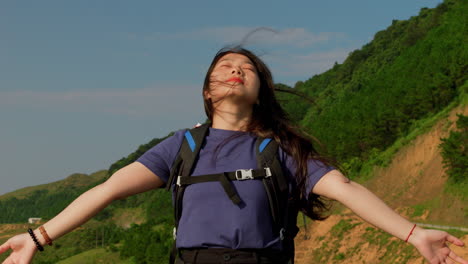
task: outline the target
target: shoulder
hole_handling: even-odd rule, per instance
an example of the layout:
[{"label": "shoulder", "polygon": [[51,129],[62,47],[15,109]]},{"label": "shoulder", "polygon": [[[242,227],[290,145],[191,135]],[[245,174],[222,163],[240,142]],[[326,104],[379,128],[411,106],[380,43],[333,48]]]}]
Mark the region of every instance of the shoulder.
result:
[{"label": "shoulder", "polygon": [[174,134],[168,137],[157,144],[140,156],[136,161],[142,164],[152,171],[156,175],[160,177],[164,182],[167,182],[172,165],[179,151],[181,144],[183,140],[186,129],[185,129],[174,132]]},{"label": "shoulder", "polygon": [[184,138],[185,132],[186,134],[187,129],[182,129],[177,131],[172,135],[168,137],[153,147],[150,151],[155,151],[162,150],[166,152],[177,152]]},{"label": "shoulder", "polygon": [[165,160],[168,163],[175,158],[179,150],[183,140],[185,132],[187,131],[187,129],[183,129],[175,132],[174,133],[158,143],[147,151],[137,160],[141,162],[146,160],[149,161]]},{"label": "shoulder", "polygon": [[[310,158],[307,163],[308,168],[310,173],[320,169],[327,169],[329,170],[334,169],[333,166],[330,166],[323,162],[318,159]],[[283,149],[283,148],[279,147],[278,152],[278,157],[280,161],[289,167],[294,167],[294,170],[296,165],[296,160]]]},{"label": "shoulder", "polygon": [[[330,171],[335,170],[335,168],[317,159],[310,158],[307,162],[307,177],[312,180],[313,183],[315,183],[323,176]],[[290,155],[280,147],[278,153],[278,157],[284,169],[288,171],[291,176],[295,177],[297,169],[297,161]]]}]

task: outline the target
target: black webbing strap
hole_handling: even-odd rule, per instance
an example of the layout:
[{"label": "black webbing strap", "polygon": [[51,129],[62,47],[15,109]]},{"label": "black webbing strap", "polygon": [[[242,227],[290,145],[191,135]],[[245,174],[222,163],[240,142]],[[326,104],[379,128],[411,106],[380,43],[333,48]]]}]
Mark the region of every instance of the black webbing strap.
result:
[{"label": "black webbing strap", "polygon": [[190,176],[192,172],[200,150],[203,144],[203,142],[209,128],[209,124],[206,124],[199,127],[189,130],[185,133],[185,137],[179,153],[183,161],[183,167],[180,175],[185,176]]},{"label": "black webbing strap", "polygon": [[[270,210],[272,216],[275,229],[280,230],[283,226],[283,220],[281,216],[283,212],[281,209],[282,205],[280,204],[281,198],[281,193],[287,192],[288,188],[287,182],[285,180],[281,180],[284,176],[281,166],[278,160],[277,156],[279,145],[274,140],[258,138],[256,143],[257,165],[259,167],[269,167],[273,176],[273,177],[263,179],[263,183],[269,200]],[[284,186],[280,187],[279,181],[280,182],[284,183]]]},{"label": "black webbing strap", "polygon": [[169,258],[169,264],[174,264],[177,256],[177,249],[175,240],[174,239],[173,245],[171,249],[171,250]]},{"label": "black webbing strap", "polygon": [[230,181],[237,180],[261,179],[272,176],[268,167],[263,169],[249,170],[239,170],[232,172],[227,172],[223,173],[206,175],[186,177],[178,176],[176,184],[180,186],[208,182],[220,182],[225,192],[232,202],[237,205],[240,205],[242,201],[234,187]]},{"label": "black webbing strap", "polygon": [[175,239],[178,226],[182,211],[183,197],[186,186],[174,185],[174,184],[174,180],[176,180],[177,176],[182,175],[189,178],[195,163],[198,158],[198,154],[211,124],[205,124],[201,126],[187,131],[182,142],[178,155],[172,167],[170,177],[166,187],[169,190],[173,185],[174,187],[174,222],[175,226],[174,231],[174,242],[170,256],[169,263],[174,263],[177,256],[176,240]]},{"label": "black webbing strap", "polygon": [[[210,124],[205,124],[201,126],[187,131],[179,151],[178,157],[175,162],[177,162],[177,168],[171,171],[172,183],[177,175],[181,175],[187,177],[189,177],[196,161],[204,139],[208,131]],[[182,186],[174,185],[174,192],[175,193],[174,200],[174,210],[175,226],[177,229],[180,218],[182,212],[183,196],[186,186]]]},{"label": "black webbing strap", "polygon": [[[263,168],[265,169],[240,170],[229,172],[214,174],[196,176],[186,177],[181,176],[177,177],[176,184],[181,185],[188,185],[198,183],[208,182],[219,181],[223,178],[227,177],[230,180],[241,180],[256,179],[260,179],[265,178],[271,176],[269,168]],[[248,174],[251,175],[251,179],[249,176],[245,176]]]},{"label": "black webbing strap", "polygon": [[[182,158],[178,155],[171,168],[170,176],[168,182],[167,182],[165,187],[168,191],[173,187],[174,181],[178,175],[178,173],[182,165]],[[180,149],[179,150],[180,152]]]},{"label": "black webbing strap", "polygon": [[289,194],[289,184],[278,157],[278,152],[279,144],[273,140],[267,141],[270,139],[262,139],[258,138],[256,143],[257,161],[259,167],[269,167],[273,176],[272,177],[263,179],[264,186],[267,193],[270,204],[270,208],[273,220],[275,232],[279,232],[280,237],[283,241],[283,249],[290,258],[293,264],[294,262],[294,238],[298,231],[296,224],[296,220],[298,211],[297,204],[297,200],[294,194]]},{"label": "black webbing strap", "polygon": [[[264,167],[270,167],[272,172],[277,173],[274,178],[278,185],[280,192],[287,192],[289,188],[287,179],[286,179],[282,170],[282,166],[277,157],[279,145],[274,140],[258,138],[256,143],[257,159],[257,164],[259,168]],[[264,142],[268,142],[265,147]]]},{"label": "black webbing strap", "polygon": [[226,174],[222,174],[222,175],[219,179],[220,182],[225,192],[232,202],[236,205],[240,205],[242,202],[242,201],[236,190]]}]

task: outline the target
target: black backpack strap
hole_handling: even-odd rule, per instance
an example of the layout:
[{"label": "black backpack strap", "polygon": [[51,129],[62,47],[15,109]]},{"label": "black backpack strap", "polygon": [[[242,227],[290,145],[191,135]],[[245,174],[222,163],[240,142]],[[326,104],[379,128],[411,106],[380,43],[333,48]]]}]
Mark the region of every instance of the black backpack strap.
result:
[{"label": "black backpack strap", "polygon": [[275,232],[279,232],[280,238],[283,242],[283,249],[290,258],[293,264],[294,262],[294,238],[299,230],[296,224],[297,215],[298,213],[297,198],[294,193],[290,194],[289,186],[289,182],[278,158],[278,154],[279,144],[273,140],[269,139],[258,138],[256,143],[257,159],[257,164],[259,168],[269,167],[271,171],[272,177],[263,179],[264,186],[270,203],[270,208],[273,219],[274,227]]},{"label": "black backpack strap", "polygon": [[[209,125],[203,125],[203,126],[186,131],[184,140],[179,153],[181,161],[180,167],[177,170],[180,174],[172,173],[172,184],[175,180],[179,188],[176,197],[182,197],[185,187],[192,181],[201,182],[202,178],[197,177],[193,180],[188,177],[192,174],[194,165],[198,158],[198,154],[203,143],[203,141],[208,131]],[[219,174],[215,177],[217,181],[219,181],[228,196],[234,204],[241,205],[242,201],[230,180],[229,175],[223,174]],[[176,220],[180,219],[182,207],[182,198],[176,198]],[[185,185],[181,185],[181,181],[185,183]],[[214,179],[212,175],[210,181]],[[173,178],[177,176],[177,179]]]},{"label": "black backpack strap", "polygon": [[212,182],[219,182],[222,186],[225,192],[232,202],[237,205],[241,205],[242,201],[240,197],[237,192],[233,186],[231,181],[238,180],[238,181],[247,180],[261,179],[272,176],[269,169],[255,169],[257,170],[249,169],[247,170],[241,169],[233,172],[227,172],[215,174],[197,176],[195,177],[190,177],[178,176],[176,182],[177,186],[181,186],[199,183]]},{"label": "black backpack strap", "polygon": [[284,174],[280,163],[278,160],[277,155],[279,146],[277,142],[269,138],[258,138],[256,143],[257,165],[260,168],[269,168],[273,177],[263,179],[263,183],[269,200],[270,210],[273,219],[273,223],[277,226],[275,229],[279,230],[283,225],[281,205],[281,201],[287,193],[289,187],[286,180],[284,179]]},{"label": "black backpack strap", "polygon": [[195,163],[198,157],[198,154],[203,144],[204,139],[208,131],[210,124],[204,124],[202,126],[185,131],[185,138],[181,146],[179,154],[183,161],[183,167],[181,173],[182,176],[190,176],[193,169]]},{"label": "black backpack strap", "polygon": [[[190,175],[204,140],[209,128],[210,124],[206,124],[199,127],[191,129],[186,131],[178,155],[171,170],[171,186],[175,179],[180,175],[188,177]],[[174,213],[175,227],[177,228],[180,217],[182,210],[182,199],[186,186],[182,186],[174,185],[174,208]]]},{"label": "black backpack strap", "polygon": [[272,176],[269,168],[263,168],[261,169],[241,169],[231,172],[227,172],[214,174],[202,175],[194,177],[190,177],[178,176],[176,179],[176,184],[180,186],[181,185],[187,185],[199,183],[221,181],[221,178],[226,178],[232,181],[238,180],[239,181],[246,180],[261,179]]},{"label": "black backpack strap", "polygon": [[[166,184],[165,188],[169,191],[173,186],[175,180],[179,174],[179,171],[182,164],[182,159],[179,154],[177,156],[171,168],[170,176],[168,181]],[[180,152],[180,148],[179,151],[177,152]]]},{"label": "black backpack strap", "polygon": [[278,177],[275,176],[275,179],[278,185],[280,192],[287,192],[289,188],[288,181],[285,176],[282,169],[281,163],[279,162],[277,154],[278,154],[279,144],[275,141],[270,138],[258,138],[256,143],[257,157],[257,165],[263,167],[270,167],[272,171],[276,172]]},{"label": "black backpack strap", "polygon": [[177,256],[176,239],[177,230],[182,210],[183,195],[185,191],[186,186],[174,184],[174,181],[180,176],[189,177],[193,169],[195,163],[198,158],[198,154],[211,124],[206,124],[186,131],[178,154],[171,169],[170,177],[166,187],[168,190],[174,185],[174,227],[173,234],[174,242],[170,256],[169,263],[174,263]]},{"label": "black backpack strap", "polygon": [[166,189],[169,190],[173,186],[174,182],[179,175],[189,176],[193,170],[193,166],[197,158],[204,139],[208,131],[210,124],[205,124],[203,125],[186,131],[181,145],[176,158],[172,166],[169,179],[166,185]]}]

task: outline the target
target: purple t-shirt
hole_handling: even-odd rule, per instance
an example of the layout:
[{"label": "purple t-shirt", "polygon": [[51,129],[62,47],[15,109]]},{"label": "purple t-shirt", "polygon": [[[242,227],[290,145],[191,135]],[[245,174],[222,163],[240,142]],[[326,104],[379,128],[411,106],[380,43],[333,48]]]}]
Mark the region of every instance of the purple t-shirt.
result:
[{"label": "purple t-shirt", "polygon": [[[233,181],[236,190],[245,205],[241,207],[234,204],[227,195],[219,182],[208,182],[189,185],[184,193],[182,214],[178,227],[176,244],[178,248],[216,247],[237,249],[244,248],[281,248],[281,242],[278,234],[273,233],[272,222],[268,199],[262,182],[258,180],[248,180],[244,181]],[[257,164],[255,147],[256,137],[251,133],[210,128],[206,140],[199,153],[199,158],[194,168],[192,176],[211,174],[234,171],[238,169],[257,169]],[[137,160],[167,183],[171,168],[180,148],[186,130],[180,130],[145,153]],[[308,164],[308,173],[307,190],[311,190],[321,177],[334,168],[323,165],[320,161],[311,160]],[[294,187],[295,164],[292,158],[280,149],[278,155],[284,170]]]}]

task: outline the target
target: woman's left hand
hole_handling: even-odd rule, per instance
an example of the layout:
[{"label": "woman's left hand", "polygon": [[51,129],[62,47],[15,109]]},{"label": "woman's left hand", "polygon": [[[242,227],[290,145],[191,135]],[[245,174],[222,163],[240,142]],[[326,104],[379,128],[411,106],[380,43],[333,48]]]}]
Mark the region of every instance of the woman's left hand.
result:
[{"label": "woman's left hand", "polygon": [[443,231],[428,229],[423,229],[418,227],[410,237],[408,241],[415,246],[423,257],[432,264],[446,264],[457,263],[468,264],[468,261],[463,259],[455,254],[448,246],[447,243],[448,242],[457,246],[463,246],[464,244],[461,240]]}]

